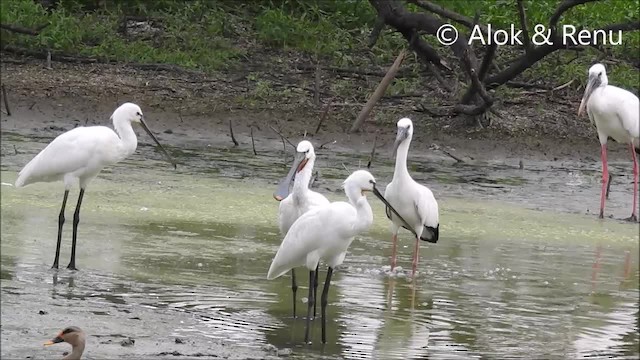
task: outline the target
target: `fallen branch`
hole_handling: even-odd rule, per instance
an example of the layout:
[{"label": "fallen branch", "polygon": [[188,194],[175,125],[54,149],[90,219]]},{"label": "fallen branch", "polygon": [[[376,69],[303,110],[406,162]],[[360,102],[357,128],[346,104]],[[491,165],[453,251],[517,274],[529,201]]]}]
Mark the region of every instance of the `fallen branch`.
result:
[{"label": "fallen branch", "polygon": [[5,108],[8,116],[11,116],[11,113],[8,101],[7,93],[6,88],[4,84],[2,84],[1,88],[2,92],[2,96],[4,101]]},{"label": "fallen branch", "polygon": [[239,144],[235,137],[233,132],[232,121],[233,120],[229,119],[229,123],[230,135],[232,140],[234,144],[234,146],[238,146]]},{"label": "fallen branch", "polygon": [[39,35],[40,31],[47,27],[49,23],[44,24],[39,26],[34,29],[31,29],[15,25],[9,24],[1,24],[0,22],[0,28],[11,32],[23,34],[28,35],[35,36]]},{"label": "fallen branch", "polygon": [[389,69],[386,74],[377,87],[359,114],[353,125],[349,131],[351,133],[357,131],[370,113],[376,103],[382,96],[391,82],[394,78],[402,62],[407,54],[407,52],[404,48],[397,57],[393,64]]},{"label": "fallen branch", "polygon": [[276,130],[273,126],[269,125],[268,125],[271,129],[279,135],[283,141],[283,144],[286,139],[286,142],[290,144],[294,149],[295,151],[296,147],[296,146],[283,135],[280,131]]},{"label": "fallen branch", "polygon": [[315,131],[314,135],[317,135],[321,128],[321,126],[323,122],[327,116],[332,104],[331,105],[331,101],[329,101],[325,106],[325,107],[322,113],[316,128]]}]

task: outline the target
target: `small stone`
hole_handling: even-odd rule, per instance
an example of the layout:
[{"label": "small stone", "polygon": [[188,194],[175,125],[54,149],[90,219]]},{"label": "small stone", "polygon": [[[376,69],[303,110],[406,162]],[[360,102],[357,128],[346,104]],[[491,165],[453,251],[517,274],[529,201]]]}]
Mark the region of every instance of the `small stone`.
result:
[{"label": "small stone", "polygon": [[184,340],[183,340],[179,338],[175,338],[175,343],[178,344],[184,344]]},{"label": "small stone", "polygon": [[44,315],[48,314],[47,312],[43,310],[39,310],[39,315]]},{"label": "small stone", "polygon": [[170,129],[168,129],[163,132],[167,134],[171,134],[174,132]]},{"label": "small stone", "polygon": [[135,340],[129,337],[130,338],[125,339],[120,342],[120,345],[124,347],[133,346],[135,344]]}]

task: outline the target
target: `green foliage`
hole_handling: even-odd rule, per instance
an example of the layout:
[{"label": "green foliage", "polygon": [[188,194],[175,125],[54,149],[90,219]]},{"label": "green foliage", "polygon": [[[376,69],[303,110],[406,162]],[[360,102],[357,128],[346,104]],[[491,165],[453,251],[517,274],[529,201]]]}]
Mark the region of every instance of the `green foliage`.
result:
[{"label": "green foliage", "polygon": [[[355,67],[375,64],[388,66],[407,43],[397,32],[385,30],[372,49],[367,48],[368,37],[376,17],[375,11],[367,0],[111,0],[61,0],[54,10],[45,10],[35,0],[1,0],[0,5],[0,21],[30,28],[49,23],[48,27],[35,37],[2,31],[2,43],[38,50],[50,50],[127,62],[172,63],[185,67],[212,70],[229,67],[257,45],[298,51],[342,66]],[[556,81],[585,80],[586,68],[595,61],[610,57],[637,61],[640,38],[639,32],[630,32],[623,35],[623,45],[609,47],[610,56],[588,48],[576,57],[574,52],[558,52],[523,74],[524,78],[550,78]],[[569,24],[594,29],[610,24],[637,20],[640,7],[638,0],[606,0],[577,6],[564,14],[559,24]],[[519,28],[516,0],[432,0],[451,10],[472,18],[477,13],[482,24],[491,24],[497,28],[508,28],[513,22]],[[546,24],[561,0],[524,0],[528,18],[528,27],[531,33],[535,24]],[[154,20],[145,23],[152,28],[138,35],[123,32],[123,18],[128,15],[147,16]],[[616,66],[611,75],[611,80],[628,87],[637,87],[637,71],[627,66]],[[390,89],[394,93],[417,91],[419,83],[396,81]],[[515,53],[512,48],[500,47],[497,62],[504,63]],[[423,37],[444,55],[450,54],[440,46],[434,37]],[[418,61],[412,58],[405,62],[405,67],[417,66]],[[260,93],[269,93],[270,84],[263,83]],[[422,11],[416,5],[408,3],[406,7],[412,11]],[[466,28],[457,25],[460,31],[469,32]]]}]

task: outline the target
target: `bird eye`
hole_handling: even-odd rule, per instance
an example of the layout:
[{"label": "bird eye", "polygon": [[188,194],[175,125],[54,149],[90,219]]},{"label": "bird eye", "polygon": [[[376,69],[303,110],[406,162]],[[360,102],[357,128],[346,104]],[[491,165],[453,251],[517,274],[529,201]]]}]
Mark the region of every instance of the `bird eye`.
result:
[{"label": "bird eye", "polygon": [[66,334],[70,333],[74,331],[74,329],[70,328],[65,328],[62,332],[62,334]]},{"label": "bird eye", "polygon": [[142,117],[142,114],[139,112],[137,112],[136,115]]}]

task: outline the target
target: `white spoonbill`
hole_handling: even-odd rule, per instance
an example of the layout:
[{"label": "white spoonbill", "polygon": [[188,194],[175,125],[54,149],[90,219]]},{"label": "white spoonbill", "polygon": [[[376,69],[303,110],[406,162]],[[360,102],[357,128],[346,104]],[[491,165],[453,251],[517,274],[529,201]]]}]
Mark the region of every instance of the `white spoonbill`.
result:
[{"label": "white spoonbill", "polygon": [[[315,207],[329,204],[329,200],[323,195],[309,189],[309,185],[316,157],[313,145],[308,140],[302,140],[297,147],[297,155],[291,168],[288,174],[278,187],[273,197],[280,202],[279,207],[279,229],[283,237],[286,235],[289,229],[298,218],[309,210]],[[295,269],[291,269],[293,300],[293,317],[296,318],[296,300],[297,286],[295,274]],[[317,294],[317,268],[315,282],[314,295]],[[292,192],[289,195],[290,182],[294,183]],[[316,310],[314,305],[314,318],[316,314]]]},{"label": "white spoonbill", "polygon": [[75,264],[75,256],[80,208],[85,190],[89,182],[96,177],[103,168],[121,161],[133,153],[137,146],[137,138],[132,128],[132,122],[140,123],[142,127],[156,143],[172,164],[176,166],[169,155],[149,129],[144,121],[142,111],[138,105],[131,103],[124,103],[113,112],[112,119],[115,131],[104,126],[77,127],[58,136],[28,163],[20,172],[15,184],[16,187],[22,187],[33,183],[63,180],[65,188],[61,209],[59,215],[57,244],[55,258],[52,268],[58,268],[59,257],[63,225],[65,220],[64,213],[69,191],[75,183],[79,183],[80,191],[73,219],[72,246],[71,259],[67,268],[77,270]]},{"label": "white spoonbill", "polygon": [[395,269],[396,261],[397,237],[399,228],[402,227],[412,232],[416,238],[412,267],[412,276],[415,276],[419,255],[419,240],[435,243],[439,240],[439,215],[438,204],[431,190],[413,180],[410,175],[407,168],[407,156],[413,133],[413,125],[411,119],[403,118],[397,122],[397,135],[394,145],[394,152],[396,156],[395,170],[392,181],[386,187],[384,196],[387,200],[410,225],[409,227],[387,208],[387,217],[392,220],[392,247],[391,270]]},{"label": "white spoonbill", "polygon": [[348,248],[355,236],[367,230],[373,222],[373,215],[372,210],[365,196],[365,191],[371,191],[388,206],[390,206],[376,188],[374,177],[364,169],[353,172],[344,182],[343,187],[350,202],[339,201],[313,208],[298,218],[289,230],[273,260],[268,272],[267,279],[271,280],[281,276],[291,269],[305,265],[309,271],[309,284],[308,307],[305,334],[305,344],[309,340],[309,322],[315,302],[315,296],[313,290],[316,271],[321,258],[329,265],[321,299],[322,331],[322,342],[326,344],[326,310],[328,291],[331,279],[333,268],[341,264],[344,260]]},{"label": "white spoonbill", "polygon": [[595,64],[589,69],[588,81],[578,112],[578,117],[584,112],[585,106],[590,120],[596,126],[601,147],[601,158],[603,167],[600,212],[599,217],[603,219],[607,185],[609,178],[607,162],[607,142],[609,137],[613,138],[616,142],[628,144],[633,161],[633,206],[631,216],[626,220],[637,221],[638,176],[638,164],[635,152],[640,153],[640,103],[638,97],[626,90],[608,84],[605,68],[602,64]]}]

